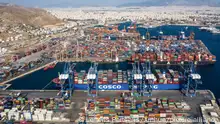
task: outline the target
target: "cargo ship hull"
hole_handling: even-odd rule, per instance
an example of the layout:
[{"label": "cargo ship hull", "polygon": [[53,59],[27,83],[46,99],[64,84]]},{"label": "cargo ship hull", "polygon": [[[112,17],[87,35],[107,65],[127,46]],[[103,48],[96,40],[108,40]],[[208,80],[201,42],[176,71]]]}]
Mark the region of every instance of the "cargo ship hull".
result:
[{"label": "cargo ship hull", "polygon": [[[100,70],[98,71],[97,88],[99,90],[110,90],[108,91],[115,90],[132,90],[130,82],[132,78],[132,72],[129,70],[125,71],[119,70],[116,71],[118,72],[112,72],[114,71],[110,69],[108,70]],[[154,69],[153,74],[153,80],[151,81],[152,85],[151,86],[152,90],[177,90],[181,89],[181,85],[182,83],[180,80],[181,76],[179,71],[177,71],[170,69],[166,71],[168,72],[163,71],[163,72],[159,69]],[[88,83],[90,83],[90,80],[87,80],[87,74],[85,70],[81,70],[80,72],[74,72],[74,80],[73,82],[75,91],[76,90],[87,90],[88,88],[93,89],[95,89],[95,83],[92,87],[91,84],[89,87]],[[140,88],[140,83],[142,83],[142,81],[141,82],[137,82],[135,81],[133,85],[134,90],[135,89]],[[56,78],[52,81],[55,83],[56,87],[59,87],[59,82],[57,78]],[[141,88],[147,89],[148,85],[146,85]],[[147,83],[149,81],[145,80],[147,81],[143,81],[143,82]]]},{"label": "cargo ship hull", "polygon": [[[120,90],[118,91],[123,90],[129,90],[129,85],[127,84],[99,84],[98,86],[98,90],[111,90],[109,91],[113,90],[111,91]],[[177,90],[181,89],[181,85],[179,84],[154,84],[153,86],[152,84],[152,89],[155,90]],[[77,90],[87,90],[88,85],[86,84],[74,84],[74,89]],[[137,87],[135,84],[134,86],[135,90]],[[145,87],[147,87],[146,85]]]}]

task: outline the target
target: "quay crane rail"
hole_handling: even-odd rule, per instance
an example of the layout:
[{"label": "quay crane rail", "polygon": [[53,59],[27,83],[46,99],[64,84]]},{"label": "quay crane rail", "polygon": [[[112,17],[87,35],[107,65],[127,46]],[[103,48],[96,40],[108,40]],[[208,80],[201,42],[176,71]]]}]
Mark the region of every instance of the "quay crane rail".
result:
[{"label": "quay crane rail", "polygon": [[192,61],[188,69],[186,71],[185,69],[184,75],[185,79],[187,82],[188,83],[184,84],[182,91],[186,96],[188,96],[192,97],[196,96],[196,92],[199,84],[202,84],[201,77],[197,72],[196,72],[194,63]]},{"label": "quay crane rail", "polygon": [[[141,85],[143,85],[142,80],[142,74],[140,69],[140,65],[139,62],[134,62],[136,63],[132,63],[132,69],[133,67],[132,72],[132,91],[133,95],[141,96],[141,90],[143,86]],[[135,89],[136,87],[137,94],[135,94]]]},{"label": "quay crane rail", "polygon": [[[61,96],[68,99],[69,98],[71,98],[74,87],[74,81],[73,83],[74,75],[73,71],[76,65],[76,63],[74,63],[66,62],[63,69],[63,73],[61,74],[59,74],[59,78],[61,87]],[[66,85],[66,81],[68,80],[68,85]]]},{"label": "quay crane rail", "polygon": [[[98,95],[98,70],[97,72],[98,63],[95,63],[91,65],[88,72],[87,77],[87,82],[88,84],[87,89],[88,91],[87,90],[88,96],[92,96],[94,97]],[[94,90],[95,90],[95,93],[91,91]]]},{"label": "quay crane rail", "polygon": [[150,61],[145,62],[147,63],[142,63],[143,73],[143,78],[144,76],[143,81],[143,85],[145,85],[141,88],[143,88],[142,91],[143,96],[152,96],[153,84],[155,78],[154,74],[152,74],[151,70],[151,66]]}]

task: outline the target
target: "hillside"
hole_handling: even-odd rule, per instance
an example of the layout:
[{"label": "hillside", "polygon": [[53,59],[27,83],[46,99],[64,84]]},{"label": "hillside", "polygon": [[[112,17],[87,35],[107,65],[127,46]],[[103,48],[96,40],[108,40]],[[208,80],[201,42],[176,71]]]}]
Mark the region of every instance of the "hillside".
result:
[{"label": "hillside", "polygon": [[60,20],[48,13],[44,10],[36,8],[27,8],[19,6],[13,5],[2,5],[1,3],[0,8],[0,24],[3,25],[19,24],[23,24],[35,26],[39,26],[41,27],[45,25],[52,25],[60,23],[62,23],[62,21]]},{"label": "hillside", "polygon": [[119,7],[134,6],[163,6],[172,5],[187,6],[204,6],[202,5],[207,6],[220,6],[220,0],[145,0],[144,2],[134,3],[128,3],[117,6]]}]

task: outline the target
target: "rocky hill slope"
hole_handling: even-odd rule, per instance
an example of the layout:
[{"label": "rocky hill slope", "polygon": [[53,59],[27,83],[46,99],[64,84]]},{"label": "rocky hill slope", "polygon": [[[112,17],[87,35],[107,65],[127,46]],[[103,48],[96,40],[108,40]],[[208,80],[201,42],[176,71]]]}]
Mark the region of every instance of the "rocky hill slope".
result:
[{"label": "rocky hill slope", "polygon": [[5,5],[0,5],[0,24],[4,24],[8,25],[15,24],[19,24],[19,23],[28,25],[37,26],[52,25],[60,23],[62,23],[62,21],[53,16],[44,10],[36,8],[27,8],[19,6],[13,5],[3,4]]}]

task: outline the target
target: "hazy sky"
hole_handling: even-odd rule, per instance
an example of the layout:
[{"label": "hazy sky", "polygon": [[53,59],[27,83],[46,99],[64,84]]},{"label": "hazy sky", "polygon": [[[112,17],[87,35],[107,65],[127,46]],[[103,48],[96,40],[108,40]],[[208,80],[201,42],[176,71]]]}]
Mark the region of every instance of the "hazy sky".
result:
[{"label": "hazy sky", "polygon": [[41,7],[54,6],[73,6],[73,7],[90,5],[105,5],[114,6],[125,3],[134,2],[138,2],[143,1],[145,0],[0,0],[0,2],[10,3],[19,4],[17,5],[32,6],[37,6]]}]

